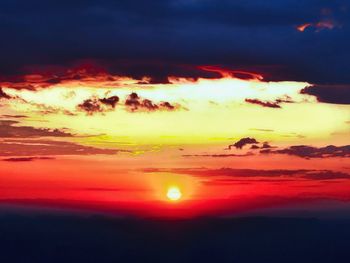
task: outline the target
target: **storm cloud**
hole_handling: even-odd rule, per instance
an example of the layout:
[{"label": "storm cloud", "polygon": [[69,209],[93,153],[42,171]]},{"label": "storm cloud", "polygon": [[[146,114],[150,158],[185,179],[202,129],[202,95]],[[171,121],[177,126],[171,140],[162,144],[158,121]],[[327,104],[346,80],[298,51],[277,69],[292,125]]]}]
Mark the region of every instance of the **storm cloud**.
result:
[{"label": "storm cloud", "polygon": [[[0,33],[4,38],[0,52],[0,81],[8,80],[14,76],[26,73],[31,73],[39,69],[46,72],[55,72],[87,59],[105,67],[113,74],[130,76],[140,79],[144,76],[150,76],[152,82],[167,82],[168,76],[194,77],[219,77],[218,73],[205,71],[199,67],[205,65],[216,65],[235,70],[242,70],[261,73],[268,80],[286,80],[307,81],[314,84],[350,84],[348,69],[350,37],[349,24],[349,4],[347,0],[305,1],[292,0],[282,1],[274,0],[232,1],[224,0],[219,3],[213,0],[195,1],[171,0],[139,1],[70,1],[63,0],[50,3],[42,0],[27,1],[21,0],[4,0],[0,13]],[[54,83],[57,79],[53,73],[47,80]],[[297,28],[306,24],[311,25],[302,31]]]},{"label": "storm cloud", "polygon": [[350,104],[350,85],[312,85],[314,86],[309,86],[305,88],[301,91],[302,94],[306,94],[316,96],[317,100],[320,102],[330,103],[335,104]]}]

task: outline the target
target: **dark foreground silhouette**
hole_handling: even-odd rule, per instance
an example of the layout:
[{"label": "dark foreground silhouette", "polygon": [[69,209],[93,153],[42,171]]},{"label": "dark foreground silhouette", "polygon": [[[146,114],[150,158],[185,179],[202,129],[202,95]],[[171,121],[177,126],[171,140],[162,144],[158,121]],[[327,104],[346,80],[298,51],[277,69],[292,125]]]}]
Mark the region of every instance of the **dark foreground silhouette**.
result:
[{"label": "dark foreground silhouette", "polygon": [[217,219],[200,218],[188,220],[132,219],[111,218],[100,216],[8,213],[0,215],[0,262],[9,263],[54,262],[94,262],[98,263],[111,262],[227,262],[308,262],[350,262],[350,222],[343,220],[328,220],[285,218],[243,218]]}]

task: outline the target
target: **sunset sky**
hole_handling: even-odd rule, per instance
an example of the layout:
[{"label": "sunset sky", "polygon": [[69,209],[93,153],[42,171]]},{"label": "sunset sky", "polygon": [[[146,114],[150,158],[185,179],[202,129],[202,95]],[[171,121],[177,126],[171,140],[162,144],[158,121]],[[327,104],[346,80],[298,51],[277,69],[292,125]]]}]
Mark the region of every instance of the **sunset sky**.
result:
[{"label": "sunset sky", "polygon": [[165,216],[232,215],[287,209],[339,211],[350,206],[350,76],[349,71],[350,51],[350,7],[348,1],[274,1],[219,1],[203,0],[123,1],[106,1],[102,4],[92,1],[61,1],[48,5],[47,1],[13,1],[3,1],[0,13],[0,33],[3,37],[0,50],[0,204],[60,208],[145,216]]}]

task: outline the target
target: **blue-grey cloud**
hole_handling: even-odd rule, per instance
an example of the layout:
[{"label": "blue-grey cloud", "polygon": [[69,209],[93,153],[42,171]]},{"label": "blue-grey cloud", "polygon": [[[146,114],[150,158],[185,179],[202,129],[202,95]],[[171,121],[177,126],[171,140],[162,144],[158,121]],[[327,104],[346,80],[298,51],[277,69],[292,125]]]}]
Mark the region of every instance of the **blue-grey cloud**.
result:
[{"label": "blue-grey cloud", "polygon": [[[91,59],[107,67],[111,73],[129,75],[139,78],[146,75],[151,76],[154,82],[166,82],[169,75],[193,77],[203,76],[212,77],[218,74],[198,70],[198,65],[217,65],[234,69],[262,72],[268,80],[300,80],[318,84],[350,84],[348,69],[350,37],[349,1],[345,0],[305,1],[291,0],[281,1],[277,0],[265,1],[261,0],[243,1],[215,0],[192,1],[176,0],[130,1],[124,0],[116,1],[108,0],[103,2],[94,0],[80,1],[43,1],[5,0],[1,2],[0,21],[0,33],[3,38],[0,54],[0,80],[41,67],[48,71],[71,65],[80,60]],[[319,30],[314,26],[301,32],[295,29],[298,25],[309,23],[316,26],[319,22],[324,25],[331,20],[335,26]],[[49,80],[54,82],[58,79],[54,77]]]}]

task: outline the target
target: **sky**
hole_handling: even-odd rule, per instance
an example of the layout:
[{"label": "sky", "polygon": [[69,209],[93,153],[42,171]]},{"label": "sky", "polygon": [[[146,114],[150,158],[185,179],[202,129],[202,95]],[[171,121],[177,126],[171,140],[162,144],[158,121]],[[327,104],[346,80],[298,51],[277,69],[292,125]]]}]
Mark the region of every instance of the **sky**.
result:
[{"label": "sky", "polygon": [[350,79],[348,62],[350,58],[349,1],[299,1],[295,0],[271,1],[156,0],[152,1],[40,1],[4,0],[0,12],[0,34],[4,36],[0,48],[0,204],[6,204],[74,209],[142,216],[189,217],[202,215],[219,216],[236,215],[261,211],[290,209],[339,211],[348,205],[350,180]]}]

